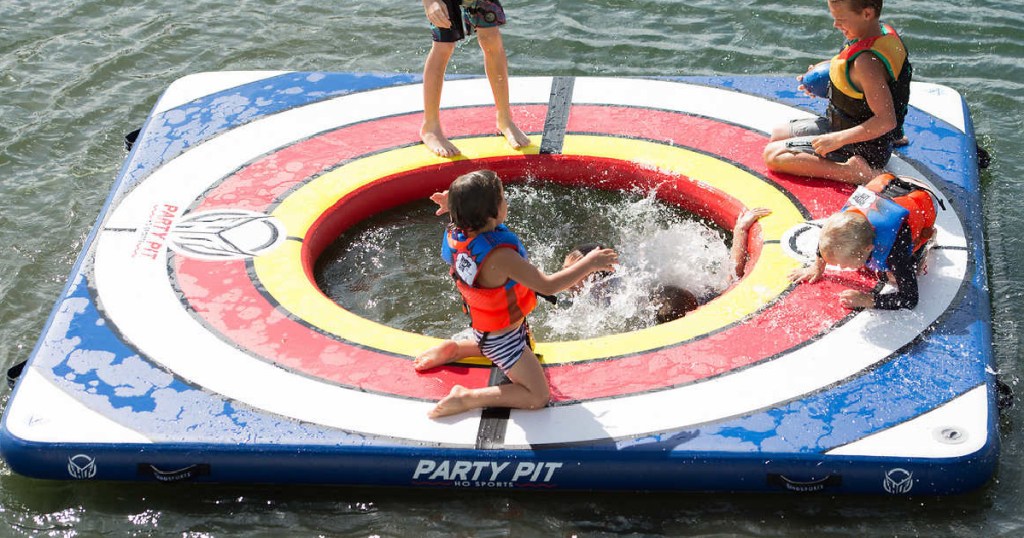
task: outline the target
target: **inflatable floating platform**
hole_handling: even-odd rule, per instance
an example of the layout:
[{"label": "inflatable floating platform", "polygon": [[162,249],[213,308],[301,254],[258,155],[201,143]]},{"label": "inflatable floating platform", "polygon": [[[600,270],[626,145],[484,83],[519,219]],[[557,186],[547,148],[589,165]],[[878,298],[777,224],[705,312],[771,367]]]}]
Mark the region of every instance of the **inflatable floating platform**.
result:
[{"label": "inflatable floating platform", "polygon": [[[924,181],[939,194],[938,231],[920,282],[922,302],[911,311],[849,311],[836,300],[841,289],[875,285],[859,273],[830,270],[822,283],[792,285],[786,274],[814,255],[818,222],[843,206],[853,189],[836,183],[769,173],[761,157],[772,125],[821,111],[823,100],[804,97],[792,78],[642,78],[536,77],[511,79],[514,117],[534,144],[516,152],[494,133],[494,110],[485,78],[449,79],[444,90],[443,125],[465,156],[446,160],[433,155],[418,141],[423,92],[416,75],[231,72],[192,75],[174,83],[159,99],[142,130],[5,409],[0,450],[14,472],[45,479],[308,483],[465,488],[647,490],[816,491],[893,495],[948,494],[979,488],[991,478],[998,453],[996,396],[975,142],[971,120],[960,94],[937,84],[915,84],[905,130],[911,142],[890,161],[892,171]],[[494,368],[479,359],[417,374],[411,359],[439,340],[358,317],[320,292],[311,274],[317,257],[341,232],[368,216],[441,190],[462,173],[485,166],[512,182],[529,177],[590,189],[656,189],[659,197],[730,228],[743,208],[771,207],[750,235],[748,274],[721,295],[681,320],[633,332],[578,341],[537,343],[552,390],[551,405],[536,411],[488,409],[430,421],[426,412],[455,385],[482,386],[501,381]]]}]

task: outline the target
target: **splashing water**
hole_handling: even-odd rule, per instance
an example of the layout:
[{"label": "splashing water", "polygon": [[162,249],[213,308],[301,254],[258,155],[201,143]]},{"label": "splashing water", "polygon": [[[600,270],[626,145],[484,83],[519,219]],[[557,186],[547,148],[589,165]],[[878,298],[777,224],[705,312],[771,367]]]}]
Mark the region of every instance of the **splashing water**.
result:
[{"label": "splashing water", "polygon": [[[609,191],[558,186],[535,180],[507,186],[510,207],[508,224],[526,244],[532,262],[550,274],[560,269],[566,255],[578,245],[591,242],[617,249],[621,264],[613,275],[589,278],[578,294],[560,293],[557,307],[542,301],[530,318],[536,337],[541,340],[571,340],[636,330],[653,325],[660,304],[656,294],[660,286],[675,285],[688,290],[704,302],[720,294],[732,280],[725,232],[672,205],[659,201],[653,193]],[[439,254],[442,232],[448,218],[433,216],[434,205],[425,201],[404,205],[369,219],[344,233],[320,258],[315,273],[319,287],[340,305],[358,315],[399,329],[447,338],[465,329],[469,320],[460,310],[461,303]]]},{"label": "splashing water", "polygon": [[[581,203],[581,191],[576,189],[566,193],[570,205],[591,213],[590,220],[601,220],[606,225],[599,227],[605,237],[593,237],[588,240],[616,249],[620,256],[620,264],[615,274],[589,278],[577,294],[568,296],[560,308],[544,310],[535,314],[534,329],[551,340],[577,339],[636,330],[654,325],[656,312],[661,305],[658,289],[669,284],[691,291],[703,303],[721,293],[730,284],[729,251],[724,241],[724,233],[692,215],[658,200],[653,193],[613,193],[613,198],[590,204]],[[573,241],[573,235],[579,233],[578,228],[559,238],[570,245],[554,255],[556,264],[581,241]]]}]

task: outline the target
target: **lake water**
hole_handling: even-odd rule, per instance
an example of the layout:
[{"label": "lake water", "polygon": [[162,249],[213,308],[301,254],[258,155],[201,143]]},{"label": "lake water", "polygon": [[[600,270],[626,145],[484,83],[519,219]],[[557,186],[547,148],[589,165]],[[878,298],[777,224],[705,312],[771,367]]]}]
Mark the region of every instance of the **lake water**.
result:
[{"label": "lake water", "polygon": [[[420,3],[205,1],[104,2],[95,0],[39,2],[8,0],[0,5],[0,366],[9,367],[29,354],[123,162],[122,136],[142,123],[159,94],[174,79],[200,71],[235,70],[364,71],[418,73],[431,42]],[[959,497],[902,499],[780,495],[567,493],[551,495],[309,487],[52,483],[18,477],[0,465],[0,536],[317,536],[901,536],[1024,536],[1024,435],[1020,432],[1024,403],[1003,415],[1002,455],[994,481],[980,491]],[[686,75],[793,74],[834,52],[842,37],[831,27],[825,0],[798,2],[759,0],[506,0],[509,23],[503,30],[512,75]],[[1021,140],[1024,81],[1024,14],[1017,0],[889,1],[883,17],[901,29],[911,51],[916,80],[945,84],[963,93],[970,105],[980,141],[994,159],[982,176],[984,215],[994,321],[995,352],[1001,377],[1022,393],[1020,323],[1024,316],[1024,247],[1018,226],[1024,221],[1024,170]],[[457,50],[448,73],[482,74],[479,49],[472,40]]]}]

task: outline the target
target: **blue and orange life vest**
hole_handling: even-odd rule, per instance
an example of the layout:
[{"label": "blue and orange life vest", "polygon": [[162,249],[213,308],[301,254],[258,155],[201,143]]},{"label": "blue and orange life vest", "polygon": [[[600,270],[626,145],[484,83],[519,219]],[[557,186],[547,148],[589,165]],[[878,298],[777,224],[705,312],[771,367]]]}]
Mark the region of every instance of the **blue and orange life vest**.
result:
[{"label": "blue and orange life vest", "polygon": [[856,58],[867,52],[874,54],[884,65],[888,74],[887,81],[892,98],[898,126],[885,136],[892,140],[902,136],[902,127],[908,109],[912,68],[905,45],[893,27],[881,22],[881,35],[847,42],[839,53],[831,59],[829,74],[830,81],[828,115],[832,131],[843,130],[862,124],[874,115],[869,106],[862,89],[857,87],[850,78],[850,70]]},{"label": "blue and orange life vest", "polygon": [[874,178],[868,184],[858,187],[842,210],[856,212],[865,216],[875,231],[873,250],[866,263],[867,268],[877,271],[889,271],[887,260],[896,243],[898,232],[905,222],[910,227],[911,243],[908,247],[913,254],[925,245],[930,237],[936,218],[936,209],[930,192],[922,186],[907,181],[889,173],[885,173]]},{"label": "blue and orange life vest", "polygon": [[516,235],[503,224],[469,239],[459,228],[450,227],[446,232],[442,246],[442,258],[451,266],[450,272],[463,299],[465,310],[470,317],[472,327],[478,331],[487,332],[499,330],[521,321],[536,307],[537,297],[534,291],[510,279],[504,285],[494,288],[480,287],[476,282],[479,269],[489,254],[497,248],[512,248],[525,258],[529,258],[526,249]]}]

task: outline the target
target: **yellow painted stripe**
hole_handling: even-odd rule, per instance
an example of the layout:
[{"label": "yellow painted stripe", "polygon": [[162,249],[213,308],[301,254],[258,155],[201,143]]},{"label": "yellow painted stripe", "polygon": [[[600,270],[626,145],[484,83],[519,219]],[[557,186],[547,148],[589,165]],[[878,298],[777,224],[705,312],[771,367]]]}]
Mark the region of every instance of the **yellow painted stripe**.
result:
[{"label": "yellow painted stripe", "polygon": [[[682,319],[643,330],[573,342],[538,343],[538,350],[547,364],[581,361],[636,353],[667,346],[717,330],[744,318],[779,296],[790,285],[786,275],[796,264],[776,243],[763,246],[759,261],[745,278],[726,293]],[[683,175],[735,198],[748,207],[768,207],[774,212],[760,221],[765,240],[778,240],[786,229],[804,220],[800,212],[782,191],[739,168],[712,157],[684,149],[646,141],[597,136],[568,135],[565,140],[563,154],[617,159],[655,168],[665,173]],[[358,316],[340,307],[307,280],[303,274],[299,245],[292,242],[254,260],[256,274],[267,292],[285,309],[300,319],[326,332],[363,346],[401,355],[414,356],[437,343],[437,339],[389,327]],[[351,162],[311,181],[285,198],[273,214],[285,224],[289,235],[303,237],[311,225],[340,198],[383,177],[445,162],[418,145],[385,152]],[[536,153],[538,140],[522,152],[511,150],[501,137],[459,139],[464,158],[477,159]]]}]

